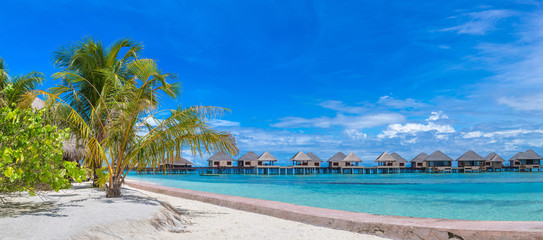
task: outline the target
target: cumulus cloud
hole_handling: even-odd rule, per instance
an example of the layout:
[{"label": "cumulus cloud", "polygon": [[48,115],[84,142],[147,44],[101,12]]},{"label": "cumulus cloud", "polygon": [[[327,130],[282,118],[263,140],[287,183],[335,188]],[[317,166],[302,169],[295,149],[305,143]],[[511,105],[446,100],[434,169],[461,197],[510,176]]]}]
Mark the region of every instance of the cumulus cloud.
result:
[{"label": "cumulus cloud", "polygon": [[397,123],[388,125],[388,127],[381,132],[377,137],[380,138],[393,138],[397,137],[401,135],[415,135],[420,132],[436,132],[436,138],[441,139],[445,139],[448,137],[442,134],[452,133],[456,132],[452,126],[448,124],[441,124],[435,122],[441,119],[448,119],[448,116],[441,111],[432,112],[428,119],[426,119],[427,123],[426,124],[418,123],[411,123],[401,124]]},{"label": "cumulus cloud", "polygon": [[362,141],[366,139],[367,138],[367,134],[366,134],[362,131],[358,129],[346,129],[344,132],[349,138],[353,140]]},{"label": "cumulus cloud", "polygon": [[494,29],[499,20],[513,16],[514,12],[507,10],[494,9],[492,10],[487,10],[478,12],[474,12],[465,14],[459,16],[448,18],[455,20],[463,20],[463,23],[458,25],[442,29],[439,31],[450,32],[455,32],[460,34],[482,35]]}]

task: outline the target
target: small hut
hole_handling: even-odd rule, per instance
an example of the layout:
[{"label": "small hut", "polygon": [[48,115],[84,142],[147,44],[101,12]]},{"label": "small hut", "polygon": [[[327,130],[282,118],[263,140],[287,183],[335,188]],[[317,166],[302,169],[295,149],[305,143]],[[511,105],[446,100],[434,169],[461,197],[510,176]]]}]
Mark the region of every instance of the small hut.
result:
[{"label": "small hut", "polygon": [[352,152],[351,152],[339,163],[343,163],[345,167],[356,166],[358,166],[361,161],[362,163],[362,160],[356,155]]},{"label": "small hut", "polygon": [[503,167],[503,163],[505,160],[497,154],[493,152],[492,152],[485,157],[485,164],[486,168],[490,168],[493,171],[497,170],[495,169],[500,169],[500,171]]},{"label": "small hut", "polygon": [[390,154],[390,155],[396,159],[396,163],[397,162],[399,167],[401,168],[405,167],[405,165],[407,162],[407,160],[402,157],[398,154],[394,152]]},{"label": "small hut", "polygon": [[308,156],[311,158],[310,165],[317,167],[321,167],[320,166],[323,161],[324,160],[322,160],[314,154],[312,152],[308,152],[307,155]]},{"label": "small hut", "polygon": [[193,166],[194,164],[194,163],[180,156],[176,156],[171,160],[166,160],[166,162],[164,165],[165,167],[170,169],[181,168],[189,168]]},{"label": "small hut", "polygon": [[424,162],[424,159],[428,158],[428,155],[425,153],[423,152],[419,154],[410,161],[411,165],[411,168],[414,170],[424,170],[426,166],[426,162]]},{"label": "small hut", "polygon": [[[378,168],[397,168],[404,167],[406,161],[402,157],[397,154],[393,153],[398,156],[396,157],[386,152],[384,152],[374,161],[378,163]],[[402,164],[400,167],[400,163]]]},{"label": "small hut", "polygon": [[426,170],[432,172],[452,172],[452,163],[453,159],[452,159],[443,153],[441,151],[437,150],[427,157],[424,161],[426,164]]},{"label": "small hut", "polygon": [[485,167],[485,160],[483,157],[471,150],[469,150],[458,158],[456,160],[458,163],[458,167],[460,171],[466,172],[481,171],[483,167],[484,169]]},{"label": "small hut", "polygon": [[515,158],[513,162],[516,165],[511,165],[514,167],[519,167],[520,170],[524,170],[528,171],[537,170],[539,171],[540,167],[540,162],[542,158],[539,154],[532,150],[528,150],[522,153],[518,153],[512,158]]},{"label": "small hut", "polygon": [[327,161],[329,165],[329,167],[331,167],[335,168],[344,166],[342,162],[342,160],[346,158],[346,155],[344,154],[345,153],[339,152],[335,154],[329,159]]},{"label": "small hut", "polygon": [[237,163],[238,167],[248,167],[255,166],[258,164],[258,160],[259,156],[255,153],[253,151],[249,151],[239,158],[238,157]]},{"label": "small hut", "polygon": [[258,166],[261,167],[263,166],[268,167],[272,167],[277,160],[272,154],[266,151],[258,157]]},{"label": "small hut", "polygon": [[211,167],[232,167],[235,160],[231,157],[222,151],[218,151],[220,152],[217,152],[212,156],[208,159],[208,166]]},{"label": "small hut", "polygon": [[35,109],[36,110],[40,110],[44,108],[45,106],[45,101],[41,100],[40,98],[36,97],[31,104],[31,108]]},{"label": "small hut", "polygon": [[296,166],[305,167],[310,167],[310,163],[312,159],[307,155],[301,151],[298,152],[289,160],[293,162],[293,166],[298,167]]}]

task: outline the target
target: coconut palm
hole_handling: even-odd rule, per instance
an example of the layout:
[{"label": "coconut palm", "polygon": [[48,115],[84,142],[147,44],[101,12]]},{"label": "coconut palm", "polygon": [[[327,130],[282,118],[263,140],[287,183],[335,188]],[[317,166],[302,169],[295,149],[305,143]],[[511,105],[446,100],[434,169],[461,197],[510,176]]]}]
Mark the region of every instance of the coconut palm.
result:
[{"label": "coconut palm", "polygon": [[[106,136],[101,135],[107,121],[107,113],[103,111],[105,106],[101,102],[102,95],[107,96],[107,92],[116,88],[119,83],[119,79],[128,79],[129,75],[127,69],[128,64],[133,61],[138,53],[142,49],[142,45],[127,39],[122,39],[115,42],[110,46],[106,48],[101,42],[88,37],[77,43],[59,48],[53,55],[55,66],[62,70],[52,76],[56,79],[60,79],[62,83],[57,86],[50,89],[51,93],[58,96],[64,100],[64,105],[68,105],[75,110],[82,119],[95,133],[98,142],[102,142]],[[93,185],[98,187],[97,170],[103,166],[98,157],[94,157],[86,156],[97,161],[86,161],[88,167],[93,169],[94,175]],[[78,142],[82,141],[82,137],[77,134],[77,130],[74,134]],[[68,116],[59,116],[60,120]],[[111,74],[106,76],[105,73]]]},{"label": "coconut palm", "polygon": [[33,90],[40,84],[44,81],[44,76],[41,72],[32,71],[28,74],[18,75],[12,78],[9,75],[4,60],[0,57],[0,106],[16,107],[25,108],[29,107],[32,102],[36,96],[32,94],[32,90]]},{"label": "coconut palm", "polygon": [[[177,96],[177,86],[167,82],[175,76],[168,74],[163,74],[152,59],[137,59],[134,53],[127,62],[112,68],[96,68],[92,74],[100,78],[100,86],[96,87],[75,68],[55,76],[63,79],[63,85],[57,87],[50,93],[41,92],[48,95],[48,101],[66,105],[71,107],[67,117],[70,127],[86,145],[86,162],[96,165],[107,166],[108,181],[105,185],[107,190],[106,197],[118,197],[122,193],[120,188],[128,173],[136,167],[155,166],[164,163],[165,159],[170,159],[181,154],[184,149],[190,149],[194,155],[218,151],[223,151],[234,155],[238,151],[233,138],[228,132],[223,132],[212,129],[207,122],[211,118],[219,116],[226,110],[218,107],[198,106],[185,108],[179,107],[173,110],[158,110],[160,98]],[[88,85],[89,92],[81,91],[81,85]],[[169,116],[159,119],[156,114]],[[89,100],[91,95],[95,102]]]}]

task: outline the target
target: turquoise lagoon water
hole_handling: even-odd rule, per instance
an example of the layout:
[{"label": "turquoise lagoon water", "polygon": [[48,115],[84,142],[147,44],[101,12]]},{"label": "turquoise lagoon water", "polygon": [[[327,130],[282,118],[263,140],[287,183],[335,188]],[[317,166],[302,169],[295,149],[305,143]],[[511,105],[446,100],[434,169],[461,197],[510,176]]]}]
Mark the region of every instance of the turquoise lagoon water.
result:
[{"label": "turquoise lagoon water", "polygon": [[474,220],[539,221],[543,221],[543,173],[491,173],[469,174],[417,174],[342,175],[336,174],[285,176],[225,175],[216,177],[200,176],[195,174],[183,175],[150,175],[131,174],[129,178],[146,181],[165,186],[275,201],[309,206],[385,215]]}]

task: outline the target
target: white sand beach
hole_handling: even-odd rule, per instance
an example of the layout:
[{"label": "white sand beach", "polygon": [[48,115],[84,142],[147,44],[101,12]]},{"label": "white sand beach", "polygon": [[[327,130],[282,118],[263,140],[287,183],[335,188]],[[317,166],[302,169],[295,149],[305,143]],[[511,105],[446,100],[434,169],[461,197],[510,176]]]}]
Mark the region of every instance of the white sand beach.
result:
[{"label": "white sand beach", "polygon": [[76,185],[71,189],[45,193],[40,197],[30,197],[25,194],[7,200],[7,204],[2,204],[0,210],[0,239],[331,239],[384,239],[379,237],[320,227],[258,214],[231,209],[201,202],[168,196],[126,187],[123,191],[123,198],[107,199],[104,192],[90,188],[87,183]]}]

